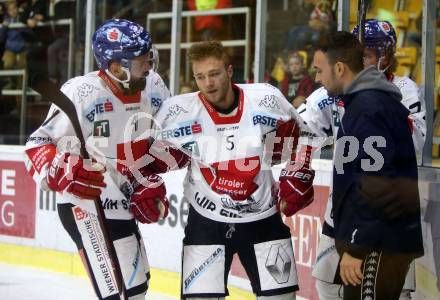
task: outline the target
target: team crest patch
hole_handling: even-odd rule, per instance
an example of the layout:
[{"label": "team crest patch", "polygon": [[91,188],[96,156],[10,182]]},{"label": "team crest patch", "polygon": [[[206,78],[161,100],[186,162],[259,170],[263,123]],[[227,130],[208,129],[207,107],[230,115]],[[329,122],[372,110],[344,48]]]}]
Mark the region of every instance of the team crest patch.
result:
[{"label": "team crest patch", "polygon": [[116,42],[121,40],[122,35],[118,28],[112,28],[112,29],[108,31],[107,35],[107,39],[111,42]]},{"label": "team crest patch", "polygon": [[390,32],[391,29],[388,23],[386,22],[378,22],[378,23],[382,30],[383,31],[387,33]]},{"label": "team crest patch", "polygon": [[94,122],[93,135],[93,136],[104,137],[109,137],[110,135],[110,130],[109,121],[107,120],[100,120],[102,121],[98,121]]}]

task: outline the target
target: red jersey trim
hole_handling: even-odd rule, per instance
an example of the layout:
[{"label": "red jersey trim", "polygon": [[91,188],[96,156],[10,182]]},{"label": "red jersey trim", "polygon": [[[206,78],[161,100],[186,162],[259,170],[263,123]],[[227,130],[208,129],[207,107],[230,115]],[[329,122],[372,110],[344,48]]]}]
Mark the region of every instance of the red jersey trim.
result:
[{"label": "red jersey trim", "polygon": [[213,122],[217,125],[232,124],[239,123],[241,119],[242,113],[243,115],[244,99],[244,94],[242,89],[237,86],[233,84],[232,83],[232,88],[235,89],[239,90],[238,108],[236,114],[233,116],[220,116],[218,113],[201,92],[198,93],[198,96],[202,102],[210,116]]},{"label": "red jersey trim", "polygon": [[105,72],[106,71],[100,70],[98,74],[98,75],[106,84],[111,90],[114,95],[123,103],[126,104],[130,104],[139,103],[141,98],[141,93],[139,90],[136,94],[132,95],[124,95],[121,91],[111,80]]}]

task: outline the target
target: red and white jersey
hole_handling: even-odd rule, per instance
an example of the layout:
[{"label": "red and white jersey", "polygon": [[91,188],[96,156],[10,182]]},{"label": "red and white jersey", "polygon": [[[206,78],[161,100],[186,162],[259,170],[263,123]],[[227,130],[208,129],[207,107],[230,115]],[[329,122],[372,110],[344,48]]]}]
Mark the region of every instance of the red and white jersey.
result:
[{"label": "red and white jersey", "polygon": [[[104,174],[107,187],[103,189],[101,196],[106,214],[109,218],[124,219],[133,218],[128,210],[127,191],[127,178],[123,174],[126,170],[126,166],[145,154],[148,135],[152,125],[152,119],[159,109],[164,99],[168,98],[170,94],[162,79],[157,73],[151,72],[147,78],[145,89],[135,95],[126,96],[113,84],[103,71],[90,73],[71,79],[62,86],[61,91],[74,103],[81,127],[90,156],[105,164],[106,170]],[[52,105],[45,121],[29,138],[26,144],[25,159],[27,168],[35,180],[43,189],[47,189],[46,176],[48,165],[54,156],[56,151],[67,151],[79,154],[79,146],[69,149],[69,142],[75,139],[75,132],[67,115],[56,106]],[[71,202],[85,209],[91,209],[92,201],[81,200],[67,193],[63,193],[59,203]]]},{"label": "red and white jersey", "polygon": [[245,84],[233,86],[235,92],[239,93],[238,106],[234,112],[228,115],[220,115],[200,92],[180,95],[167,99],[156,116],[160,128],[157,138],[171,143],[188,151],[192,157],[184,183],[184,195],[201,215],[216,221],[237,223],[254,221],[268,217],[276,213],[276,193],[270,163],[265,163],[265,137],[269,132],[273,132],[279,122],[295,119],[301,130],[305,128],[304,123],[291,105],[284,97],[279,90],[268,84]]},{"label": "red and white jersey", "polygon": [[[329,97],[325,88],[321,87],[313,92],[306,100],[306,104],[298,108],[300,115],[314,134],[320,137],[327,137],[336,139],[338,129],[345,110],[342,101],[337,97]],[[426,134],[426,122],[425,118],[426,112],[425,100],[422,96],[416,83],[407,77],[392,76],[391,80],[399,89],[402,95],[401,103],[408,109],[410,113],[408,118],[411,120],[413,132],[412,135],[415,148],[417,154],[421,154],[425,142]],[[333,226],[333,221],[331,217],[332,201],[328,200],[325,219],[329,225]]]}]

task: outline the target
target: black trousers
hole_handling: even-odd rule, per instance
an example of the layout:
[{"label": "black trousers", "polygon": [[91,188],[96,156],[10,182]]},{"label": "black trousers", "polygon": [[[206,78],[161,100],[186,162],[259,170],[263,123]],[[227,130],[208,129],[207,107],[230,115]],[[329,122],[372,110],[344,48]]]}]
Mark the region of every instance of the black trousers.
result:
[{"label": "black trousers", "polygon": [[405,281],[405,278],[414,256],[398,254],[389,254],[373,251],[366,256],[362,265],[363,277],[362,284],[355,286],[349,285],[344,287],[343,300],[398,300]]},{"label": "black trousers", "polygon": [[[264,219],[246,223],[225,223],[209,219],[201,215],[191,206],[189,210],[188,220],[185,230],[185,236],[183,240],[184,247],[187,246],[223,245],[225,249],[224,278],[225,289],[226,293],[207,293],[203,294],[185,293],[182,289],[182,299],[189,299],[192,297],[199,297],[214,298],[227,296],[228,294],[226,285],[234,254],[237,254],[250,280],[253,292],[258,296],[270,296],[293,292],[298,290],[298,285],[284,286],[267,290],[262,289],[261,282],[268,279],[261,276],[257,261],[255,245],[273,241],[289,239],[289,244],[291,236],[289,227],[283,223],[279,213]],[[191,264],[191,260],[195,256],[186,255],[184,251],[182,268],[187,264]],[[281,266],[283,263],[280,258],[277,261]],[[185,282],[186,278],[183,278],[184,271],[182,271],[182,281]],[[297,274],[289,274],[293,277]],[[205,256],[209,257],[210,253]]]}]

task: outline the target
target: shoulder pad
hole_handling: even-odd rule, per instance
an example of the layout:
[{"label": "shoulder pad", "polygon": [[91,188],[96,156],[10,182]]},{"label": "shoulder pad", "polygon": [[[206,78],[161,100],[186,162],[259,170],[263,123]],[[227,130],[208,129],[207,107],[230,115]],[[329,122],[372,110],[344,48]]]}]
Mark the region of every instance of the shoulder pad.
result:
[{"label": "shoulder pad", "polygon": [[75,77],[64,83],[60,90],[73,101],[80,103],[88,99],[91,95],[95,94],[100,91],[102,87],[99,83],[98,78],[95,74],[90,73],[82,76]]}]

